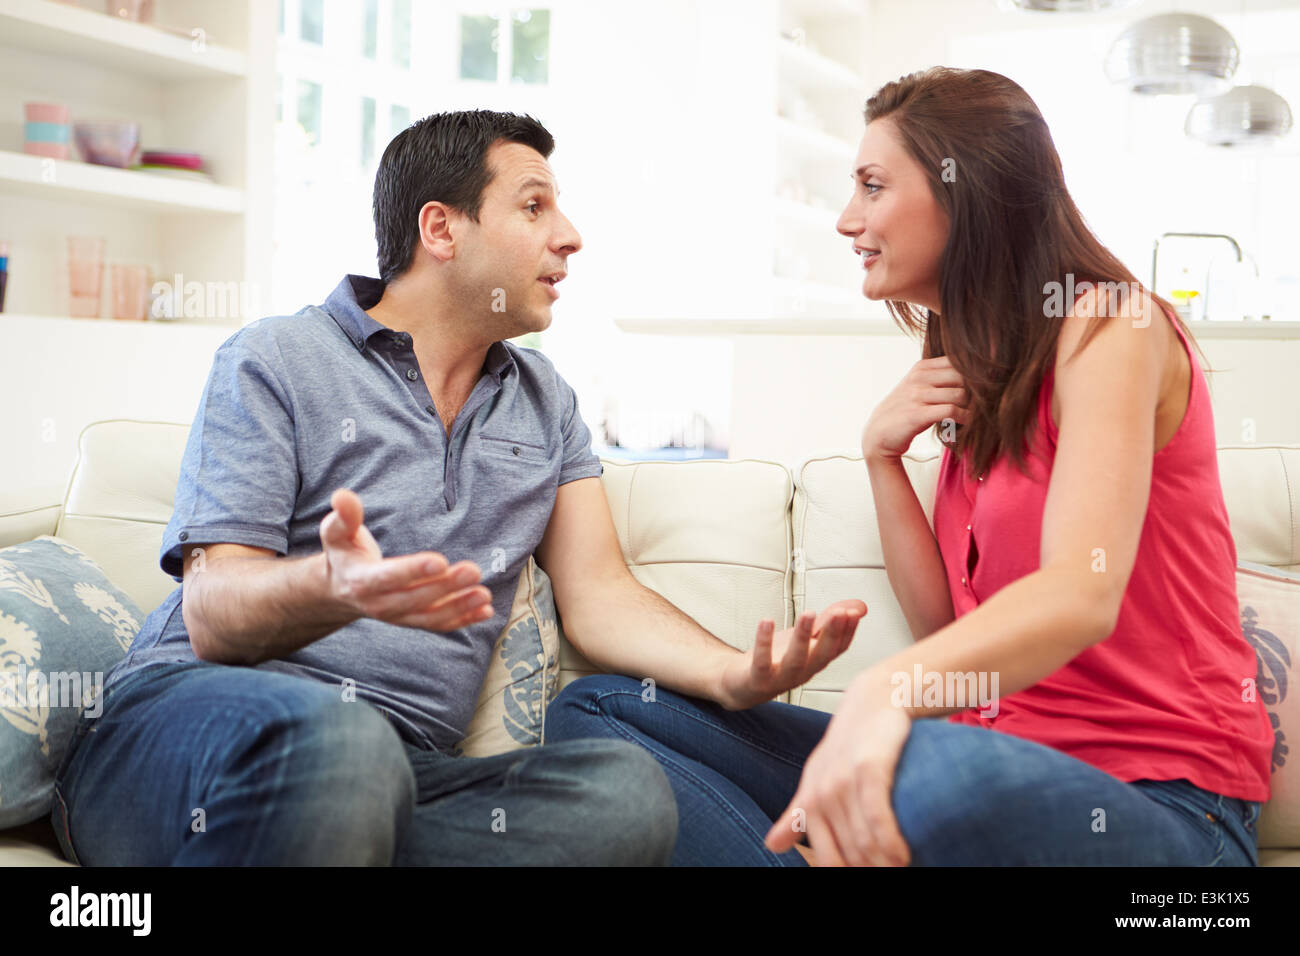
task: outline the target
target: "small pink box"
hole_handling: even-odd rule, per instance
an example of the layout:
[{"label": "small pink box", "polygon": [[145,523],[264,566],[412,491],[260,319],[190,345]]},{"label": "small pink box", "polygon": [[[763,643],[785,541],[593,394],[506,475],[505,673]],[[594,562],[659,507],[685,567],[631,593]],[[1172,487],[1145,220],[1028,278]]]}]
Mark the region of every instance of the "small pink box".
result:
[{"label": "small pink box", "polygon": [[70,113],[68,107],[60,104],[42,103],[32,103],[24,104],[25,120],[29,122],[44,122],[66,124],[70,122]]},{"label": "small pink box", "polygon": [[69,109],[65,105],[49,103],[25,103],[24,107],[25,121],[25,138],[23,150],[27,154],[60,159],[69,159],[71,138]]},{"label": "small pink box", "polygon": [[68,159],[70,155],[69,144],[63,144],[33,142],[25,142],[23,151],[27,154],[58,159]]}]

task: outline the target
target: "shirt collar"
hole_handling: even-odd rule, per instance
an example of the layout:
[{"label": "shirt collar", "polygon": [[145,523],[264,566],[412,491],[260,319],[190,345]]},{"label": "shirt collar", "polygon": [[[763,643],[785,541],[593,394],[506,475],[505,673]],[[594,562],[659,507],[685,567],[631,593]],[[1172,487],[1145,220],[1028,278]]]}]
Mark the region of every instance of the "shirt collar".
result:
[{"label": "shirt collar", "polygon": [[[357,349],[361,352],[373,336],[391,331],[388,327],[371,317],[365,310],[374,306],[380,299],[386,284],[383,279],[347,273],[326,299],[323,308],[335,321]],[[515,360],[503,341],[496,341],[488,348],[484,367],[487,373],[500,377],[515,364]]]}]

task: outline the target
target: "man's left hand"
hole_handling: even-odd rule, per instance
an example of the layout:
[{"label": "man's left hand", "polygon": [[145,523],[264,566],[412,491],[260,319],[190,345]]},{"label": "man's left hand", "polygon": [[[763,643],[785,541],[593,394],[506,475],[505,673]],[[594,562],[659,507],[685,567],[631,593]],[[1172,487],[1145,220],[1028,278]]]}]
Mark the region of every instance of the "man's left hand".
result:
[{"label": "man's left hand", "polygon": [[746,654],[736,656],[726,666],[721,678],[722,705],[729,710],[745,709],[767,701],[792,688],[802,685],[848,648],[860,620],[867,612],[867,605],[859,600],[845,600],[834,603],[818,614],[811,611],[804,612],[794,626],[775,634],[775,622],[766,619],[759,623],[754,647]]}]

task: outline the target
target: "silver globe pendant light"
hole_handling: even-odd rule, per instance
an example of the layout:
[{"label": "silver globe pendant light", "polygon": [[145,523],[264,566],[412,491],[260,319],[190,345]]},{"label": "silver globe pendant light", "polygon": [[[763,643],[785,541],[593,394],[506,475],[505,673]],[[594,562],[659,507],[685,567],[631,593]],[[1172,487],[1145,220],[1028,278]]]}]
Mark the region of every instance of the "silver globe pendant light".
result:
[{"label": "silver globe pendant light", "polygon": [[1011,0],[1012,5],[1017,9],[1029,11],[1054,12],[1096,12],[1120,8],[1131,5],[1135,0]]},{"label": "silver globe pendant light", "polygon": [[1185,132],[1191,137],[1211,145],[1230,146],[1275,142],[1291,130],[1293,123],[1292,113],[1286,100],[1271,89],[1256,85],[1242,85],[1221,94],[1200,100],[1192,106],[1185,123]]},{"label": "silver globe pendant light", "polygon": [[1239,61],[1239,52],[1236,42],[1227,30],[1210,18],[1193,14],[1171,13],[1149,17],[1132,24],[1114,42],[1106,58],[1105,71],[1111,81],[1125,85],[1132,92],[1145,95],[1180,94],[1216,95],[1228,88]]}]

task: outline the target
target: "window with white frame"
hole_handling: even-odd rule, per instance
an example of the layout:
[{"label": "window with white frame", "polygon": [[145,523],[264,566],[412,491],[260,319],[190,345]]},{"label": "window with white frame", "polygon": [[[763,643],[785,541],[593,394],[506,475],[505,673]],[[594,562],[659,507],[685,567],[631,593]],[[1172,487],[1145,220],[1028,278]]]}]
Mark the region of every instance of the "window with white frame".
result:
[{"label": "window with white frame", "polygon": [[421,23],[411,0],[282,0],[277,55],[276,199],[273,307],[277,312],[294,312],[304,304],[321,302],[344,272],[373,269],[374,236],[370,205],[375,171],[385,145],[412,121],[418,107],[411,99],[422,83],[413,56]]},{"label": "window with white frame", "polygon": [[459,18],[460,57],[459,62],[459,78],[464,81],[481,81],[501,83],[547,84],[550,38],[550,13],[548,9],[522,8],[499,14],[483,13],[462,13]]}]

